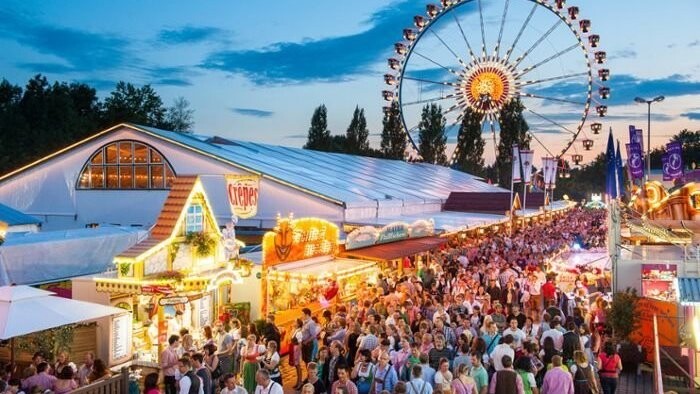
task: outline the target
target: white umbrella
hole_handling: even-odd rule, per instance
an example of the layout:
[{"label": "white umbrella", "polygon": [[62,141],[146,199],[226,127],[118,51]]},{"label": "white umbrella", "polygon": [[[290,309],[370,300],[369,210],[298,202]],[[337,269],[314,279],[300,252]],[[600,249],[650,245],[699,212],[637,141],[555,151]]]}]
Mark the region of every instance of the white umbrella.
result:
[{"label": "white umbrella", "polygon": [[124,309],[55,296],[55,293],[26,286],[1,286],[0,291],[0,339],[7,339],[69,324],[79,323],[96,319],[103,317],[125,313]]}]

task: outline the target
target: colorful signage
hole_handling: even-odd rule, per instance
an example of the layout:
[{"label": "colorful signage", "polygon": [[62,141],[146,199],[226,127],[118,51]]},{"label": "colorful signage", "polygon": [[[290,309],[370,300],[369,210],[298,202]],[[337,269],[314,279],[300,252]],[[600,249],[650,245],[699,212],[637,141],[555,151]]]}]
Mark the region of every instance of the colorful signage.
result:
[{"label": "colorful signage", "polygon": [[400,222],[391,223],[378,230],[371,226],[366,226],[355,229],[347,236],[345,243],[345,250],[351,250],[370,246],[378,244],[393,242],[410,238],[417,238],[434,235],[434,220],[420,220],[415,221],[411,224]]},{"label": "colorful signage", "polygon": [[666,145],[666,152],[668,156],[668,175],[673,179],[679,178],[683,176],[682,149],[682,143],[678,141],[674,141]]},{"label": "colorful signage", "polygon": [[339,229],[335,224],[318,218],[307,218],[295,219],[278,217],[277,224],[273,230],[264,235],[262,244],[263,252],[263,265],[268,266],[273,266],[280,263],[292,262],[320,256],[335,255],[338,247]]},{"label": "colorful signage", "polygon": [[642,157],[642,152],[640,144],[636,143],[632,143],[630,144],[626,144],[628,165],[629,171],[633,179],[639,179],[643,178],[644,174],[644,163]]},{"label": "colorful signage", "polygon": [[657,315],[659,346],[679,346],[680,342],[680,338],[679,334],[681,325],[681,319],[677,302],[672,302],[657,300],[649,298],[640,298],[637,304],[636,310],[636,314],[639,324],[636,330],[629,336],[635,343],[639,343],[646,351],[647,361],[652,361],[654,353],[654,343],[653,316]]},{"label": "colorful signage", "polygon": [[174,289],[169,285],[143,285],[141,288],[141,292],[145,294],[170,294],[174,292]]},{"label": "colorful signage", "polygon": [[162,298],[158,301],[160,306],[165,306],[183,304],[189,302],[189,298],[186,296],[177,296],[173,297]]},{"label": "colorful signage", "polygon": [[259,195],[259,176],[226,175],[226,186],[227,194],[232,213],[237,216],[244,219],[253,217],[257,214]]}]

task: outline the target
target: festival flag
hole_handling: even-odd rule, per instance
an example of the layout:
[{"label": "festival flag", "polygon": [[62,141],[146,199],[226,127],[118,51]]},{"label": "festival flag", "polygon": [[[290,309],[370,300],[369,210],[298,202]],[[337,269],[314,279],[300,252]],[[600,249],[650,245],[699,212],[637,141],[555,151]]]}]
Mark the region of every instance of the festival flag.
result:
[{"label": "festival flag", "polygon": [[630,143],[638,143],[640,146],[642,153],[644,150],[643,132],[642,129],[638,129],[633,125],[629,125],[629,129]]},{"label": "festival flag", "polygon": [[627,152],[627,161],[630,174],[633,179],[642,179],[644,176],[644,164],[642,158],[642,153],[640,145],[637,143],[626,144]]},{"label": "festival flag", "polygon": [[550,170],[549,167],[549,158],[547,157],[542,157],[542,170],[543,188],[546,189],[548,188]]},{"label": "festival flag", "polygon": [[515,183],[522,182],[521,170],[520,155],[519,146],[515,143],[512,147],[512,182]]},{"label": "festival flag", "polygon": [[617,182],[618,196],[621,197],[625,194],[624,178],[623,169],[623,163],[621,154],[620,149],[620,143],[618,139],[617,141],[616,158],[616,162]]},{"label": "festival flag", "polygon": [[522,164],[523,181],[526,185],[530,185],[531,183],[532,168],[532,164],[534,157],[534,151],[530,150],[525,150],[521,151],[520,150],[521,166]]},{"label": "festival flag", "polygon": [[615,163],[616,159],[615,155],[615,151],[612,133],[612,129],[610,129],[609,136],[607,144],[606,153],[606,193],[609,198],[613,199],[617,198],[617,182],[616,167]]},{"label": "festival flag", "polygon": [[674,180],[683,176],[682,148],[682,143],[679,141],[675,141],[667,144],[666,147],[666,152],[668,156],[668,172],[670,177]]},{"label": "festival flag", "polygon": [[670,174],[669,169],[669,155],[666,151],[662,156],[662,165],[663,177],[663,181],[669,181],[673,180],[673,179]]},{"label": "festival flag", "polygon": [[555,158],[551,158],[551,167],[550,167],[552,172],[550,176],[551,183],[550,188],[555,190],[556,186],[556,182],[558,173],[558,160]]}]

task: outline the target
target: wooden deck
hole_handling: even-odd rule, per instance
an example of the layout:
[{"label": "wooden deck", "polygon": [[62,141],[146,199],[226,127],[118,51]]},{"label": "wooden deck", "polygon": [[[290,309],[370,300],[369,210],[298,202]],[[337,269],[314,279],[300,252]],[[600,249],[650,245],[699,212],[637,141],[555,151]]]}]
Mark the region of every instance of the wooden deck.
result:
[{"label": "wooden deck", "polygon": [[619,383],[616,394],[653,394],[653,382],[651,373],[643,373],[639,375],[633,372],[623,372],[620,377]]}]

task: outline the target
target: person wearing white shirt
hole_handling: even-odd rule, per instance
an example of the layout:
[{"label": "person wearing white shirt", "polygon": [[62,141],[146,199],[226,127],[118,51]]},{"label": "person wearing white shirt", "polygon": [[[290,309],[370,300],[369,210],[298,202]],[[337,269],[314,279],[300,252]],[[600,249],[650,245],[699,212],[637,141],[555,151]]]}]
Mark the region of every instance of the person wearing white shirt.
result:
[{"label": "person wearing white shirt", "polygon": [[524,331],[518,328],[518,322],[516,318],[512,318],[509,323],[509,328],[505,329],[502,335],[505,337],[507,335],[511,335],[513,338],[513,346],[515,350],[521,349],[524,341],[526,337]]},{"label": "person wearing white shirt", "polygon": [[411,372],[412,378],[407,384],[407,394],[432,394],[433,390],[432,383],[429,383],[422,379],[423,370],[420,365],[413,365]]},{"label": "person wearing white shirt", "polygon": [[508,355],[513,360],[515,353],[511,346],[513,342],[513,335],[506,335],[503,339],[503,343],[496,346],[490,356],[493,365],[495,370],[499,371],[505,368],[502,363],[503,356]]},{"label": "person wearing white shirt", "polygon": [[203,386],[204,386],[202,381],[191,368],[191,362],[189,358],[181,358],[178,362],[178,366],[181,377],[179,381],[179,394],[189,394],[192,387],[195,387],[198,394],[204,394]]},{"label": "person wearing white shirt", "polygon": [[224,388],[220,392],[220,394],[248,394],[244,387],[240,386],[234,374],[229,373],[223,376],[222,380],[224,384]]},{"label": "person wearing white shirt", "polygon": [[257,386],[255,390],[255,394],[284,394],[282,386],[278,383],[271,380],[268,372],[264,369],[261,369],[256,372],[256,378]]},{"label": "person wearing white shirt", "polygon": [[560,320],[556,318],[552,320],[552,327],[548,330],[544,331],[541,337],[540,341],[540,345],[544,345],[545,338],[552,337],[554,344],[554,346],[557,351],[561,351],[563,347],[563,334],[560,329],[561,325]]}]

